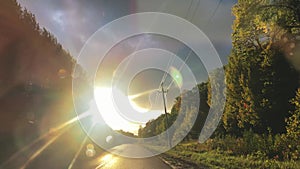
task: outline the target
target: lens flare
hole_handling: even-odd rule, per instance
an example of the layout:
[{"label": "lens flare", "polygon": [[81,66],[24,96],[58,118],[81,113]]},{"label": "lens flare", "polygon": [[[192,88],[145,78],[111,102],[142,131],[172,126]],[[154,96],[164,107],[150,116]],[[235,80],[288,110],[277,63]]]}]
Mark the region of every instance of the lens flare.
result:
[{"label": "lens flare", "polygon": [[88,144],[87,147],[87,149],[94,149],[94,145],[92,144]]},{"label": "lens flare", "polygon": [[110,135],[106,137],[106,142],[109,143],[112,141],[113,137]]},{"label": "lens flare", "polygon": [[[112,89],[110,88],[96,87],[94,91],[94,93],[97,105],[101,111],[98,113],[95,112],[95,121],[99,121],[99,120],[103,119],[108,126],[115,130],[120,130],[129,131],[137,133],[138,127],[139,129],[139,124],[136,124],[128,120],[123,118],[119,112],[113,100],[112,99],[113,95],[112,94]],[[123,99],[128,99],[128,96],[123,95],[121,92],[118,92],[118,99],[125,100]]]},{"label": "lens flare", "polygon": [[97,152],[93,149],[87,149],[86,152],[86,156],[89,157],[94,157],[96,153]]},{"label": "lens flare", "polygon": [[174,67],[170,67],[170,74],[173,79],[179,88],[180,88],[182,87],[183,79],[181,74],[179,70]]}]

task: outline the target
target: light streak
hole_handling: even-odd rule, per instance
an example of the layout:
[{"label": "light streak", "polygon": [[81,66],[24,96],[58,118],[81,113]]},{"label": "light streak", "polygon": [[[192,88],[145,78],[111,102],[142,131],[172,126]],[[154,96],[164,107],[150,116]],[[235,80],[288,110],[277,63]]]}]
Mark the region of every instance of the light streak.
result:
[{"label": "light streak", "polygon": [[48,147],[56,140],[64,133],[68,130],[65,130],[65,131],[59,134],[51,139],[45,144],[40,148],[32,155],[30,157],[20,169],[24,169],[38,156]]},{"label": "light streak", "polygon": [[153,90],[149,90],[133,95],[129,95],[128,98],[132,100],[147,94],[149,94],[157,90],[158,89],[151,89]]},{"label": "light streak", "polygon": [[34,140],[29,144],[25,146],[17,152],[15,153],[7,160],[0,165],[0,168],[3,168],[9,164],[9,163],[14,161],[14,159],[15,159],[25,151],[29,149],[29,148],[33,146],[42,140],[48,137],[56,132],[62,131],[61,130],[77,121],[77,120],[90,116],[90,114],[86,113],[84,113],[71,119],[64,123],[59,126],[52,129],[46,133]]},{"label": "light streak", "polygon": [[92,125],[90,129],[87,133],[87,134],[81,144],[80,147],[74,156],[71,162],[68,167],[68,169],[72,169],[72,168],[76,161],[86,142],[88,138],[88,136],[91,132],[93,129],[95,125]]}]

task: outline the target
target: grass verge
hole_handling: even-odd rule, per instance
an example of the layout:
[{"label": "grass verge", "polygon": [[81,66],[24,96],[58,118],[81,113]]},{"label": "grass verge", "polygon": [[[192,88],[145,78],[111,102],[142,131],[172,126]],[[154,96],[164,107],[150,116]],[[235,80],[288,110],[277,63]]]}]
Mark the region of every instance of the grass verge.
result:
[{"label": "grass verge", "polygon": [[219,169],[223,168],[228,169],[252,168],[261,169],[300,169],[300,161],[281,161],[274,159],[269,159],[259,153],[249,155],[235,155],[231,152],[222,151],[218,150],[210,150],[208,151],[204,149],[198,148],[196,152],[195,148],[200,146],[196,143],[188,143],[184,144],[181,144],[177,146],[169,151],[164,153],[172,157],[181,159],[190,162],[194,163],[200,167],[204,167],[208,168]]}]

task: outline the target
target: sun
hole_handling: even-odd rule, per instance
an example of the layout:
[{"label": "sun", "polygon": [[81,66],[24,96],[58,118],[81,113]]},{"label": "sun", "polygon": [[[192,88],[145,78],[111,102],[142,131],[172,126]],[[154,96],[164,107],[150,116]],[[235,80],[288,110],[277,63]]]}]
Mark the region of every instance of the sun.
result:
[{"label": "sun", "polygon": [[[94,95],[96,102],[98,108],[101,115],[101,116],[107,125],[109,125],[112,129],[116,130],[120,130],[132,132],[136,135],[138,130],[141,124],[134,123],[122,117],[119,113],[117,108],[114,103],[112,96],[112,88],[96,87],[95,87],[94,91]],[[135,110],[140,111],[145,111],[145,109],[141,108],[134,103],[134,102],[130,101],[131,105]],[[115,92],[118,93],[118,99],[130,99],[121,92]],[[95,115],[93,121],[95,121],[99,120],[99,115]]]}]

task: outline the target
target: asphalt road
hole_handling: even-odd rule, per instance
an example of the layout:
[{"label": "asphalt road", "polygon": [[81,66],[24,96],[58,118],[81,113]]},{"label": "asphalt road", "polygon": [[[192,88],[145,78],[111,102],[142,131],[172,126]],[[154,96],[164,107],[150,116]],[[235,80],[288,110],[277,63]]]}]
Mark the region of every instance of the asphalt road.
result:
[{"label": "asphalt road", "polygon": [[[93,143],[88,139],[84,142],[85,138],[85,134],[80,131],[80,126],[74,126],[64,131],[55,132],[45,136],[38,140],[36,140],[27,146],[23,146],[17,153],[7,155],[7,160],[0,162],[0,168],[3,169],[53,169],[169,169],[171,168],[157,157],[139,159],[125,158],[106,152],[99,148],[95,144],[95,154],[89,157],[86,153],[87,150],[86,145]],[[119,152],[134,153],[134,151],[143,152],[147,153],[148,150],[140,146],[131,144],[124,144],[112,148],[111,152]]]},{"label": "asphalt road", "polygon": [[[98,165],[94,167],[97,169],[171,169],[171,167],[170,167],[163,162],[157,157],[153,157],[147,158],[137,159],[127,158],[121,157],[107,153],[108,154],[104,153],[103,155],[98,158],[94,163]],[[146,149],[140,146],[136,145],[129,144],[125,144],[113,148],[111,152],[118,152],[123,151],[121,152],[135,153],[132,151],[136,151],[140,153],[146,152],[144,154],[148,154]]]}]

